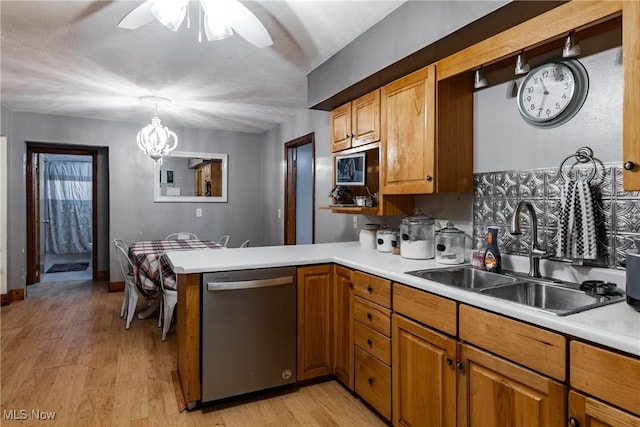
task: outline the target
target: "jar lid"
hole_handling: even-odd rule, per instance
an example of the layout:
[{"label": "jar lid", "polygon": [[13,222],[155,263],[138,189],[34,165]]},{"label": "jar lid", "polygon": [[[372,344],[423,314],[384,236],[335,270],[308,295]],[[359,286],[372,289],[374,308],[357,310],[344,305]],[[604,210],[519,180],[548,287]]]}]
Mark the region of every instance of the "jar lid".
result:
[{"label": "jar lid", "polygon": [[366,223],[363,228],[367,230],[377,230],[381,227],[380,226],[379,224],[371,223]]},{"label": "jar lid", "polygon": [[420,208],[415,208],[413,215],[404,217],[402,220],[402,224],[434,224],[434,219],[424,214]]},{"label": "jar lid", "polygon": [[382,235],[390,234],[394,234],[394,230],[391,229],[387,227],[386,228],[382,228],[378,230],[377,234]]},{"label": "jar lid", "polygon": [[447,222],[445,227],[439,230],[437,230],[437,233],[450,234],[464,234],[464,232],[454,227],[454,224],[451,222]]}]

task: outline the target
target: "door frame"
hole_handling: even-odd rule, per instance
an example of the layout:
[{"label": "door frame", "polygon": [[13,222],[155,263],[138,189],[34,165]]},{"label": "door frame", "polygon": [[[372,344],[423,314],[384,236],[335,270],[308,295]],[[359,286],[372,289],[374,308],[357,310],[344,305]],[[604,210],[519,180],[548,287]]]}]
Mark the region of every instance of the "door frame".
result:
[{"label": "door frame", "polygon": [[26,286],[39,282],[42,272],[40,272],[40,248],[42,236],[40,236],[40,190],[39,186],[40,169],[33,164],[33,154],[53,154],[88,155],[92,156],[92,276],[92,280],[97,280],[97,250],[100,246],[98,240],[97,223],[97,200],[98,196],[97,177],[97,162],[98,150],[86,147],[71,147],[54,144],[27,142],[26,177],[26,213],[27,217],[26,268]]},{"label": "door frame", "polygon": [[312,203],[313,207],[311,220],[312,226],[312,242],[315,243],[315,137],[313,132],[287,142],[284,144],[286,164],[285,175],[284,208],[284,245],[296,245],[296,167],[295,149],[304,145],[311,144],[311,148],[312,164],[311,169],[313,185],[312,196]]}]

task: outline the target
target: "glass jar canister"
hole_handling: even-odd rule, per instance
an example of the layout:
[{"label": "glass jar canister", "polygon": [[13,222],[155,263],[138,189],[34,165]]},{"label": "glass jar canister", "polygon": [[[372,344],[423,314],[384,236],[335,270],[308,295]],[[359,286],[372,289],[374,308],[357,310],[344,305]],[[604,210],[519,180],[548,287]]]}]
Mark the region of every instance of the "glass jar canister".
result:
[{"label": "glass jar canister", "polygon": [[400,241],[401,239],[400,252],[401,256],[405,258],[416,259],[430,259],[434,258],[434,245],[435,223],[434,219],[423,214],[421,209],[415,209],[413,215],[403,218],[400,227]]},{"label": "glass jar canister", "polygon": [[365,224],[364,228],[360,230],[359,235],[359,239],[360,243],[363,248],[372,249],[376,249],[377,246],[376,241],[376,233],[379,228],[379,224]]}]

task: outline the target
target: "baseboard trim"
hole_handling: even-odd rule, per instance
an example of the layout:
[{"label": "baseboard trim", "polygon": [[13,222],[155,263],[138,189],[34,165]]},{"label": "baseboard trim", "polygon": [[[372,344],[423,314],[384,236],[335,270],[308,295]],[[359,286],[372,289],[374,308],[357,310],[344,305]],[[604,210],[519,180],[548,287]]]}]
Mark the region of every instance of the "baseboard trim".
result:
[{"label": "baseboard trim", "polygon": [[5,306],[10,304],[10,299],[9,294],[0,294],[0,306]]},{"label": "baseboard trim", "polygon": [[124,281],[119,281],[121,282],[110,282],[108,286],[108,292],[117,292],[124,291],[124,285],[125,287]]},{"label": "baseboard trim", "polygon": [[96,274],[96,280],[99,281],[104,281],[109,280],[109,272],[107,271],[97,271]]}]

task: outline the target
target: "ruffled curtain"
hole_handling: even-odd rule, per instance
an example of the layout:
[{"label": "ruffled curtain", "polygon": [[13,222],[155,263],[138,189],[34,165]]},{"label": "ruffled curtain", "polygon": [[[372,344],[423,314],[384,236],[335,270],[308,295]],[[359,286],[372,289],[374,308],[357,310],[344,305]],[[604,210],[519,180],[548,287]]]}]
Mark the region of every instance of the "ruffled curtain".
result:
[{"label": "ruffled curtain", "polygon": [[46,251],[53,254],[86,253],[91,252],[92,246],[92,164],[88,162],[66,161],[51,161],[47,163],[45,174],[45,187],[49,225],[46,240]]}]

